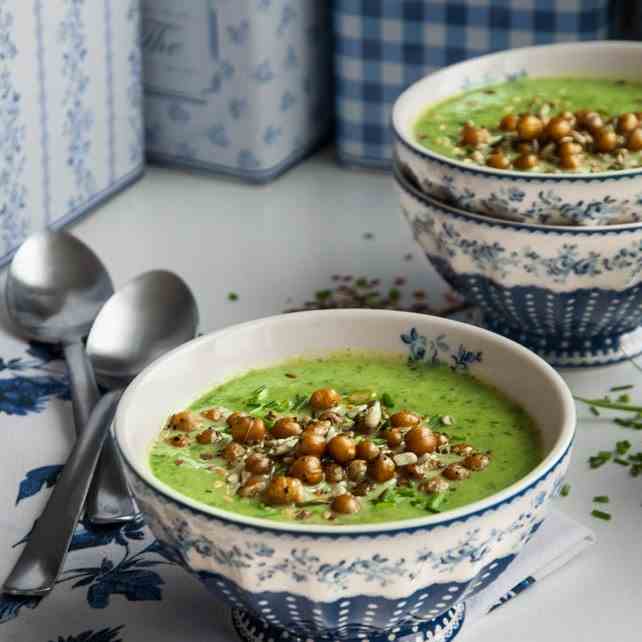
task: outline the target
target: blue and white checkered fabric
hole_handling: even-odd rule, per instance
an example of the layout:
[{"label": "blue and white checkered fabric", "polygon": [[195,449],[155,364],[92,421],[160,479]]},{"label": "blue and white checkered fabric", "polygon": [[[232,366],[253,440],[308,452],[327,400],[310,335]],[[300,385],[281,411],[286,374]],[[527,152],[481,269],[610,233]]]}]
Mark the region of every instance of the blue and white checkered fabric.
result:
[{"label": "blue and white checkered fabric", "polygon": [[341,160],[348,163],[383,168],[389,167],[391,156],[389,124],[391,108],[397,96],[412,83],[429,72],[456,62],[497,50],[555,42],[608,38],[611,26],[610,0],[334,0],[335,70],[338,154]]}]

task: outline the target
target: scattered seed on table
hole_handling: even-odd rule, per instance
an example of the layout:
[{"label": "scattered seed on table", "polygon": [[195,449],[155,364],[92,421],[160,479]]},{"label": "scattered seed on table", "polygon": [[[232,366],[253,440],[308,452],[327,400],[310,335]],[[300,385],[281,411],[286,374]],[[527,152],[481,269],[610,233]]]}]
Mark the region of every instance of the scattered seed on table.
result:
[{"label": "scattered seed on table", "polygon": [[229,292],[227,297],[229,301],[237,301],[239,297],[237,293],[233,292]]},{"label": "scattered seed on table", "polygon": [[610,521],[612,517],[611,514],[605,512],[600,510],[599,510],[594,509],[591,513],[592,516],[598,519],[600,519],[606,521]]}]

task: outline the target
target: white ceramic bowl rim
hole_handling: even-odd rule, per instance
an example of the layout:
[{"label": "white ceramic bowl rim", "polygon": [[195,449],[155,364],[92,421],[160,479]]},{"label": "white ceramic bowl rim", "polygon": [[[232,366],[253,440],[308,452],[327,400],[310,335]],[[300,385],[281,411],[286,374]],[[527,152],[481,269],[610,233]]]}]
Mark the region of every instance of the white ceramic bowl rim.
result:
[{"label": "white ceramic bowl rim", "polygon": [[487,498],[448,512],[419,518],[372,524],[338,526],[308,525],[249,517],[211,507],[196,501],[174,490],[153,476],[121,439],[126,423],[125,417],[129,406],[135,403],[137,389],[144,384],[146,378],[181,353],[198,350],[199,346],[215,339],[225,339],[226,335],[241,329],[247,330],[281,322],[289,318],[314,317],[339,317],[356,322],[365,316],[386,319],[394,316],[406,318],[409,324],[426,322],[428,315],[391,311],[356,309],[300,312],[269,317],[229,327],[189,342],[168,353],[146,368],[129,386],[121,399],[114,422],[114,430],[117,444],[125,462],[140,479],[160,494],[180,505],[198,514],[205,514],[236,525],[262,530],[287,532],[291,534],[332,536],[389,534],[393,531],[409,531],[444,526],[452,522],[465,520],[497,508],[501,505],[523,495],[552,472],[570,449],[575,433],[575,405],[569,390],[560,375],[541,358],[515,342],[483,329],[456,321],[438,318],[441,323],[455,327],[492,344],[508,346],[524,363],[524,371],[533,368],[541,370],[552,386],[560,392],[563,419],[559,434],[551,450],[540,464],[521,480]]},{"label": "white ceramic bowl rim", "polygon": [[444,213],[492,227],[501,227],[505,228],[560,235],[567,234],[577,235],[606,234],[638,234],[642,227],[642,222],[624,223],[610,225],[588,226],[550,225],[531,223],[527,223],[502,219],[485,214],[471,212],[443,202],[419,190],[408,181],[398,163],[393,164],[393,175],[395,180],[401,188],[416,199]]},{"label": "white ceramic bowl rim", "polygon": [[[592,50],[606,49],[615,50],[637,50],[642,60],[642,42],[614,41],[586,41],[582,42],[550,44],[506,50],[477,57],[449,66],[427,75],[414,83],[401,94],[394,103],[391,120],[393,132],[400,142],[421,156],[446,166],[454,167],[463,172],[486,175],[495,179],[529,180],[562,182],[563,181],[603,181],[611,179],[636,178],[642,175],[642,167],[633,169],[591,173],[575,173],[551,174],[535,172],[500,170],[492,168],[467,164],[430,150],[416,142],[412,136],[405,133],[409,128],[408,123],[403,122],[400,114],[406,103],[414,101],[420,95],[430,96],[430,86],[444,76],[457,71],[464,72],[466,68],[482,61],[490,62],[510,57],[516,52],[527,54],[531,52],[535,55],[540,51],[553,49],[559,51],[559,57],[585,55]],[[424,103],[426,109],[434,102],[427,98]],[[639,81],[642,82],[642,70]]]}]

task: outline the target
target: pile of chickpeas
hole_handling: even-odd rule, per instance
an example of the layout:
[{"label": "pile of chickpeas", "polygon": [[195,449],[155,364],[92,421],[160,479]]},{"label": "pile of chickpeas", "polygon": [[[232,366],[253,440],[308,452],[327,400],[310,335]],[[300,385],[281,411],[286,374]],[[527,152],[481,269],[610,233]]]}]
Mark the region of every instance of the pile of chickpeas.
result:
[{"label": "pile of chickpeas", "polygon": [[[242,497],[255,497],[272,506],[305,505],[312,496],[327,504],[329,509],[323,516],[332,520],[335,514],[358,513],[365,498],[381,484],[395,480],[396,485],[403,486],[414,482],[421,491],[430,495],[445,493],[453,482],[467,480],[473,471],[481,471],[490,464],[490,453],[480,453],[466,443],[451,444],[448,436],[427,426],[419,414],[404,410],[392,414],[376,399],[360,406],[357,413],[348,413],[339,393],[330,387],[313,391],[309,399],[310,415],[259,418],[242,412],[234,412],[225,419],[226,429],[217,430],[211,426],[198,432],[201,416],[213,422],[223,419],[219,409],[210,409],[200,414],[184,411],[171,416],[167,426],[172,432],[167,441],[179,449],[192,443],[186,433],[197,432],[195,439],[199,444],[213,444],[216,452],[239,479],[235,493]],[[310,516],[310,512],[301,509],[296,515],[300,520]],[[442,425],[453,425],[452,417],[441,417]]]},{"label": "pile of chickpeas", "polygon": [[[491,131],[466,122],[461,132],[461,145],[468,149],[468,158],[477,162],[483,161],[490,167],[503,170],[514,169],[525,171],[535,169],[543,158],[564,170],[572,171],[580,168],[586,154],[618,154],[621,161],[628,153],[642,151],[642,112],[636,113],[629,112],[607,119],[595,111],[585,109],[574,112],[564,111],[550,118],[528,113],[518,115],[511,113],[504,116],[497,127],[502,136],[491,142]],[[486,155],[481,154],[481,149],[487,151]]]}]

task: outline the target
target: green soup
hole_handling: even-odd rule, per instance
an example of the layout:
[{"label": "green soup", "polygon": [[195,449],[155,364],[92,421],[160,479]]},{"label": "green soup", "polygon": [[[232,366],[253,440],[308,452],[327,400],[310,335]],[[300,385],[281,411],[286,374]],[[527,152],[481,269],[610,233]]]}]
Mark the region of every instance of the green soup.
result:
[{"label": "green soup", "polygon": [[[548,77],[535,78],[520,77],[504,83],[475,89],[452,97],[429,107],[416,124],[415,133],[418,142],[426,148],[450,158],[477,164],[485,164],[491,152],[500,147],[511,163],[521,154],[511,143],[511,134],[501,130],[498,123],[508,114],[533,114],[545,120],[565,112],[576,112],[580,110],[590,110],[598,113],[607,129],[613,129],[618,135],[618,147],[610,153],[598,153],[591,138],[586,138],[588,131],[582,132],[580,139],[587,139],[576,170],[584,173],[638,167],[642,164],[642,151],[626,148],[630,133],[618,130],[617,119],[620,114],[639,114],[642,110],[642,83],[604,78]],[[555,146],[545,139],[535,152],[539,162],[533,169],[542,172],[563,172]],[[467,122],[488,130],[490,134],[489,144],[473,150],[462,143],[462,129]]]},{"label": "green soup", "polygon": [[[444,366],[411,365],[399,356],[348,352],[317,359],[296,359],[271,368],[254,370],[220,385],[195,402],[186,413],[174,415],[151,450],[151,468],[156,477],[183,494],[205,504],[245,515],[281,521],[299,520],[319,524],[371,523],[419,517],[469,504],[499,491],[527,475],[542,459],[538,433],[525,411],[491,387],[468,375],[456,373]],[[379,450],[379,456],[416,464],[411,476],[402,463],[396,467],[394,478],[376,482],[372,477],[372,459],[364,479],[302,484],[303,497],[294,505],[268,505],[264,495],[240,497],[238,488],[251,473],[244,472],[248,455],[288,446],[290,450],[274,456],[270,473],[261,477],[264,481],[279,475],[289,475],[302,438],[270,439],[270,432],[280,417],[293,415],[301,427],[315,414],[309,403],[313,390],[331,388],[341,394],[341,401],[333,410],[340,420],[336,425],[326,421],[322,424],[331,428],[320,442],[344,435],[356,445],[366,439]],[[242,411],[262,420],[267,432],[264,441],[243,445],[245,453],[231,465],[222,456],[233,432],[224,418],[232,411]],[[407,452],[414,443],[407,427],[397,428],[406,442],[390,447],[387,442],[402,409],[411,411],[423,421],[415,434],[438,435],[441,444],[437,450],[418,456]],[[448,489],[425,493],[425,481],[444,474],[445,465],[463,466],[466,443],[489,463],[484,469],[471,472],[467,479],[447,482]],[[354,493],[360,510],[347,515],[332,510],[334,496]],[[372,408],[381,416],[375,429],[367,428],[364,418]],[[325,470],[333,460],[328,450],[320,458]],[[201,413],[214,408],[208,419]]]}]

